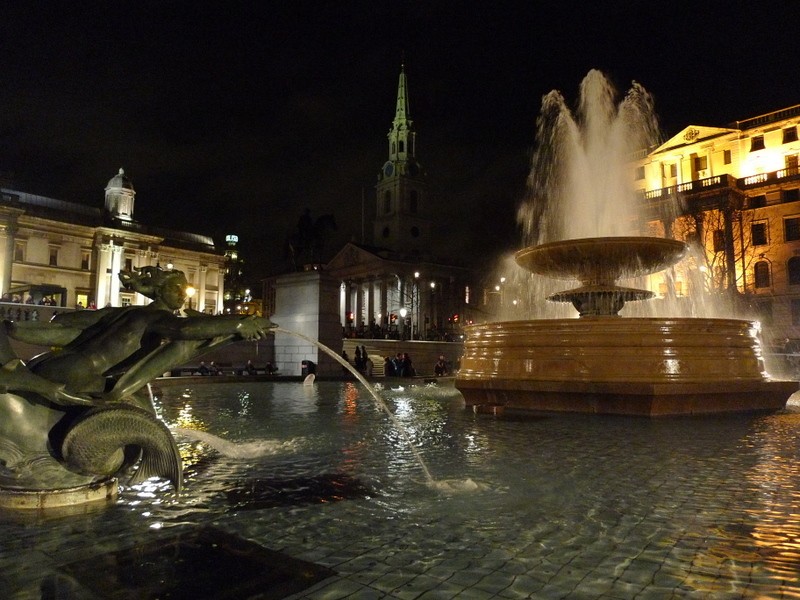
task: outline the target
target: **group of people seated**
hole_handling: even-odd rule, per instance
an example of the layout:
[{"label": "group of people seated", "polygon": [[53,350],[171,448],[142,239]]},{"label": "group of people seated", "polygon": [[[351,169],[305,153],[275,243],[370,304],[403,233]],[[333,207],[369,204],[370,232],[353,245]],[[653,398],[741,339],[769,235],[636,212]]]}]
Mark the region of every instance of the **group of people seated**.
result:
[{"label": "group of people seated", "polygon": [[[194,375],[209,376],[224,375],[225,373],[214,361],[210,361],[207,365],[205,361],[200,361],[198,368],[193,373]],[[248,360],[242,369],[230,369],[231,374],[248,375],[255,375],[259,374],[259,370],[251,360]],[[277,371],[269,360],[262,371],[265,375],[274,375]]]}]

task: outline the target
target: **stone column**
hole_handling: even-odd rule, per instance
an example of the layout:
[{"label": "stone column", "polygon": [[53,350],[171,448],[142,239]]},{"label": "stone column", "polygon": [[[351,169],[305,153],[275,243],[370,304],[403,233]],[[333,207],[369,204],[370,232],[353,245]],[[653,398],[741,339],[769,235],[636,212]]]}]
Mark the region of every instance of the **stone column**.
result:
[{"label": "stone column", "polygon": [[11,286],[13,262],[14,258],[15,246],[16,218],[9,216],[8,222],[0,234],[3,238],[2,245],[5,253],[3,257],[2,265],[0,265],[1,272],[0,281],[0,294],[8,292]]},{"label": "stone column", "polygon": [[390,308],[388,304],[388,285],[385,277],[382,277],[380,281],[380,308],[382,316],[381,322],[380,324],[382,328],[386,327],[389,323]]},{"label": "stone column", "polygon": [[373,278],[368,278],[366,285],[367,285],[367,309],[366,324],[367,330],[370,330],[376,314],[375,305],[375,282]]},{"label": "stone column", "polygon": [[354,325],[357,330],[364,319],[364,306],[363,283],[362,279],[356,282],[356,302],[354,318]]},{"label": "stone column", "polygon": [[205,308],[207,277],[208,266],[202,263],[199,268],[197,292],[195,295],[195,308],[200,312],[204,312]]},{"label": "stone column", "polygon": [[114,306],[120,306],[120,293],[121,283],[119,278],[119,274],[121,270],[122,259],[124,250],[122,246],[112,245],[111,250],[111,269],[109,287],[109,302]]},{"label": "stone column", "polygon": [[113,244],[101,243],[97,246],[98,251],[97,272],[97,280],[95,292],[95,301],[98,308],[102,308],[109,300],[109,274],[111,270],[112,259],[111,261]]}]

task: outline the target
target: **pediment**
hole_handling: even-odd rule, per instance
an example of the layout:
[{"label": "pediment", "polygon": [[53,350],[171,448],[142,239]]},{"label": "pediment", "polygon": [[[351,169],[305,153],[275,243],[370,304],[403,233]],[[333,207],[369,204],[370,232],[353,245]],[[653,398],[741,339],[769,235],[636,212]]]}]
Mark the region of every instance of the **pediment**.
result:
[{"label": "pediment", "polygon": [[364,265],[372,265],[383,260],[371,252],[353,243],[347,243],[326,265],[327,270],[332,271]]},{"label": "pediment", "polygon": [[679,147],[692,145],[733,133],[738,133],[736,129],[690,125],[685,128],[653,151],[650,155],[669,151]]}]

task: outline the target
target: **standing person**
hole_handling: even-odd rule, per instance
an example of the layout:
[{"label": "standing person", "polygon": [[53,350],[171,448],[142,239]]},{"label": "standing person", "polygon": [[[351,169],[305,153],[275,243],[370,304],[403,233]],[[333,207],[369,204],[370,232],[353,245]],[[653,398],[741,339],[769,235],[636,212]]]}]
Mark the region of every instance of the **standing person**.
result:
[{"label": "standing person", "polygon": [[355,367],[357,371],[362,372],[363,368],[363,360],[360,348],[359,346],[355,346],[355,357],[354,361],[355,363]]},{"label": "standing person", "polygon": [[364,375],[367,377],[372,377],[374,369],[374,364],[371,358],[367,357],[364,361]]},{"label": "standing person", "polygon": [[448,375],[449,371],[447,366],[447,362],[444,355],[440,355],[438,360],[435,364],[434,369],[435,376],[439,377]]},{"label": "standing person", "polygon": [[404,352],[402,357],[403,367],[403,377],[412,377],[416,375],[416,372],[409,354]]},{"label": "standing person", "polygon": [[404,353],[398,352],[393,360],[394,366],[395,376],[400,377],[405,376],[403,354]]},{"label": "standing person", "polygon": [[384,358],[384,377],[392,377],[396,376],[395,364],[389,355]]}]

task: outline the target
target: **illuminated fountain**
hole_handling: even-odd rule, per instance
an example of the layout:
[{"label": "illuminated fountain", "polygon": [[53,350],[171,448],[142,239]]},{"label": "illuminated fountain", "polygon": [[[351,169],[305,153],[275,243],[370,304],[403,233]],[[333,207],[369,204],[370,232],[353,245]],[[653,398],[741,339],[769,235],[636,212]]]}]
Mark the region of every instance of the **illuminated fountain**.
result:
[{"label": "illuminated fountain", "polygon": [[579,115],[574,118],[557,91],[544,97],[538,135],[540,147],[534,158],[531,178],[531,198],[519,212],[532,244],[516,253],[515,262],[522,268],[548,278],[579,280],[579,287],[547,295],[548,301],[572,303],[581,317],[506,321],[469,326],[457,384],[468,405],[491,412],[508,409],[647,415],[685,414],[780,409],[797,387],[796,382],[770,380],[766,375],[755,323],[734,319],[662,316],[633,318],[617,316],[627,302],[648,300],[655,294],[647,290],[619,286],[617,280],[643,277],[667,269],[684,257],[688,249],[684,243],[666,238],[636,236],[645,220],[637,209],[637,199],[630,186],[629,157],[632,150],[648,146],[656,129],[650,96],[636,83],[619,106],[614,103],[614,91],[602,74],[592,70],[582,82]]}]

